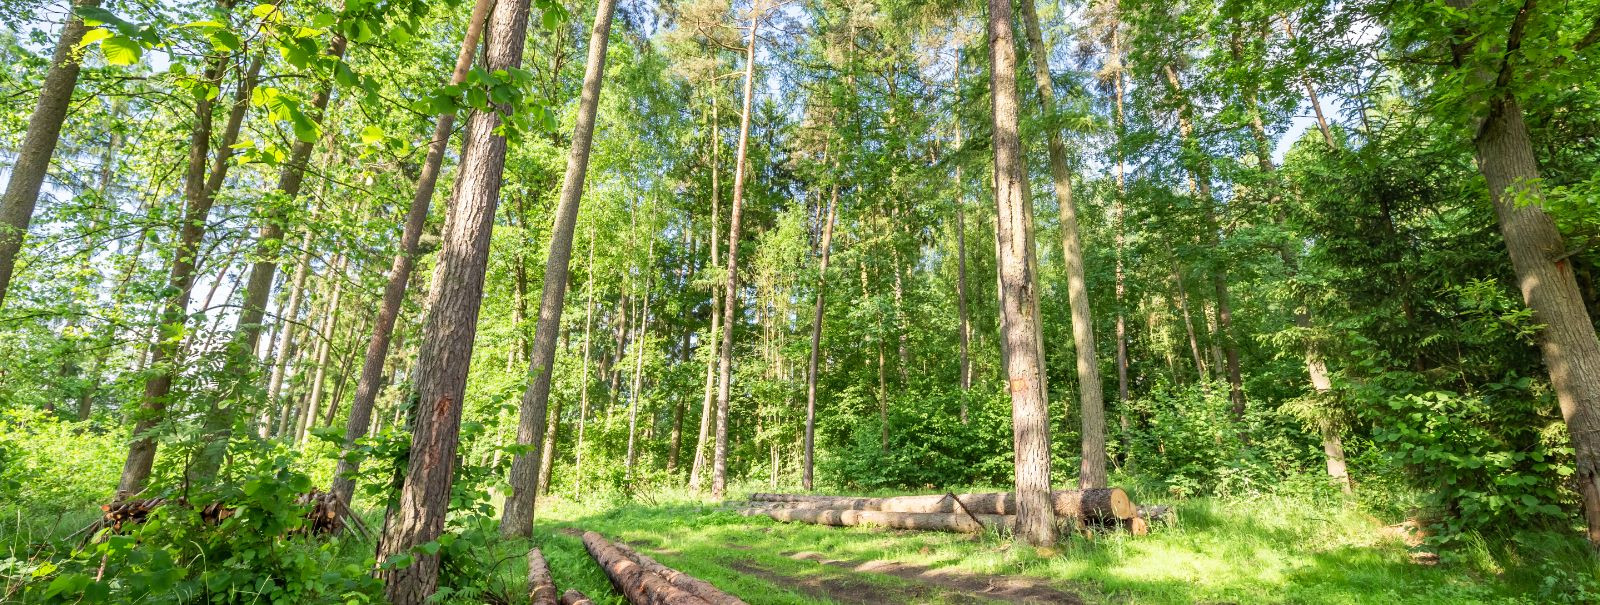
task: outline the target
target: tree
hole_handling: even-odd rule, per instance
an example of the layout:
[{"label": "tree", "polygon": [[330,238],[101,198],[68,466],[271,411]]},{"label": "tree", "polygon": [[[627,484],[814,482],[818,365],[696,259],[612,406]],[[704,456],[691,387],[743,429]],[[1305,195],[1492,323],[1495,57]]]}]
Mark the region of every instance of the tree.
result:
[{"label": "tree", "polygon": [[98,8],[101,0],[75,0],[73,10],[61,32],[35,108],[28,121],[27,133],[16,157],[4,195],[0,200],[0,305],[4,304],[5,296],[13,274],[17,257],[29,228],[43,183],[46,177],[78,79],[84,51],[79,44],[91,28],[85,23],[82,14],[83,10]]},{"label": "tree", "polygon": [[502,515],[501,532],[507,536],[527,536],[531,532],[537,486],[540,440],[546,420],[546,411],[552,379],[551,375],[569,271],[573,236],[587,169],[604,71],[611,20],[616,4],[615,0],[600,0],[591,33],[578,115],[553,227],[550,252],[548,256],[538,320],[535,328],[529,372],[532,378],[523,396],[517,432],[517,444],[532,447],[532,451],[520,452],[514,457],[511,474],[512,491]]},{"label": "tree", "polygon": [[[510,103],[497,103],[485,109],[472,111],[467,120],[459,171],[442,234],[438,264],[430,290],[431,307],[425,324],[415,372],[418,407],[414,414],[412,441],[405,480],[399,495],[399,505],[392,514],[379,551],[379,560],[388,561],[438,537],[443,530],[453,478],[468,366],[476,332],[492,225],[502,181],[507,143],[499,128],[512,111]],[[489,19],[485,64],[486,72],[515,69],[521,65],[529,9],[528,0],[516,0],[497,4]],[[398,605],[422,604],[438,588],[439,556],[416,552],[413,564],[384,571],[387,598]]]},{"label": "tree", "polygon": [[1039,319],[1031,195],[1027,179],[1026,159],[1021,150],[1016,79],[1016,56],[1010,0],[989,0],[988,39],[990,49],[994,155],[994,196],[996,205],[1000,276],[1002,288],[1003,348],[1007,363],[1007,387],[1012,405],[1017,520],[1015,529],[1018,539],[1039,547],[1052,547],[1056,540],[1055,514],[1050,495],[1050,443],[1048,407],[1042,381],[1044,366],[1036,323]]}]

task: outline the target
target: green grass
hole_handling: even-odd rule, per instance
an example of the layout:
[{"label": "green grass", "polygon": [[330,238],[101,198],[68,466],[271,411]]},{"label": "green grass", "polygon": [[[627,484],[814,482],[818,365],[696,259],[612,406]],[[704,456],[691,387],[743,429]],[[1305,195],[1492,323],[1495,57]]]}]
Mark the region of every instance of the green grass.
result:
[{"label": "green grass", "polygon": [[1533,603],[1582,597],[1567,583],[1574,579],[1600,580],[1600,568],[1566,536],[1538,536],[1518,551],[1484,541],[1464,555],[1436,565],[1415,564],[1408,546],[1381,522],[1343,502],[1315,503],[1293,498],[1193,499],[1177,502],[1177,522],[1143,537],[1114,534],[1070,537],[1054,554],[1017,547],[1002,537],[785,524],[762,517],[744,517],[674,491],[653,496],[651,503],[576,502],[556,495],[542,501],[534,541],[544,549],[559,589],[578,588],[601,602],[621,602],[583,548],[575,530],[587,529],[627,542],[671,566],[708,581],[757,605],[824,603],[818,585],[902,595],[907,602],[962,603],[964,596],[884,574],[857,571],[790,557],[799,552],[818,553],[827,558],[854,561],[885,560],[971,573],[1038,578],[1091,602],[1134,603]]}]

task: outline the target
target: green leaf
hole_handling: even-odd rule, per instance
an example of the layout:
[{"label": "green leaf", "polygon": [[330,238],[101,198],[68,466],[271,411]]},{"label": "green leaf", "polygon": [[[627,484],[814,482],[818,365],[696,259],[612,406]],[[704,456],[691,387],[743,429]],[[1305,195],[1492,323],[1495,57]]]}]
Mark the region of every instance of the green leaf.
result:
[{"label": "green leaf", "polygon": [[363,144],[371,145],[379,142],[383,140],[384,134],[382,130],[375,126],[369,125],[360,132],[360,137]]},{"label": "green leaf", "polygon": [[276,5],[269,3],[262,3],[264,4],[259,4],[252,8],[251,14],[258,18],[265,19],[279,11],[278,7]]},{"label": "green leaf", "polygon": [[336,82],[341,86],[346,87],[356,87],[359,83],[359,79],[346,63],[340,61],[335,66],[333,74]]},{"label": "green leaf", "polygon": [[237,49],[241,46],[241,42],[237,35],[225,29],[220,29],[211,32],[208,36],[214,46],[219,50],[226,52],[230,52]]},{"label": "green leaf", "polygon": [[542,12],[542,22],[545,29],[550,30],[556,30],[560,23],[560,16],[555,10],[546,10]]},{"label": "green leaf", "polygon": [[93,580],[87,574],[74,573],[72,574],[64,574],[55,578],[48,586],[45,593],[46,598],[52,597],[59,594],[74,594],[80,592]]},{"label": "green leaf", "polygon": [[101,50],[108,63],[112,65],[126,66],[138,63],[142,57],[143,47],[132,39],[121,35],[117,35],[106,39],[101,44]]},{"label": "green leaf", "polygon": [[81,40],[75,48],[82,49],[102,40],[112,37],[113,33],[109,30],[104,28],[95,28],[86,32]]}]

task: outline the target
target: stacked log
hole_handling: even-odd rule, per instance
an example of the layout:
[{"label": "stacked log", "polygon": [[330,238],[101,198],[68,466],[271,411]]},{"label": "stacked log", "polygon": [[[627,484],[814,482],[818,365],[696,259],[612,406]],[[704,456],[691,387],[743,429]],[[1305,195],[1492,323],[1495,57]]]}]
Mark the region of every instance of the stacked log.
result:
[{"label": "stacked log", "polygon": [[557,590],[545,560],[539,548],[533,548],[527,553],[528,565],[528,583],[531,605],[558,605]]},{"label": "stacked log", "polygon": [[746,605],[742,601],[717,589],[709,584],[661,565],[620,543],[613,543],[594,532],[584,532],[582,539],[586,549],[604,571],[615,587],[632,605]]},{"label": "stacked log", "polygon": [[584,593],[575,589],[568,589],[562,596],[561,605],[594,605],[593,601],[587,597]]},{"label": "stacked log", "polygon": [[[871,525],[900,529],[943,531],[962,533],[979,533],[990,530],[1008,532],[1014,524],[1017,507],[1014,493],[941,494],[875,498],[759,493],[738,509],[744,515],[764,515],[779,521],[841,526]],[[1146,526],[1138,508],[1119,487],[1094,489],[1054,491],[1050,496],[1057,516],[1095,525],[1124,527],[1142,536]]]},{"label": "stacked log", "polygon": [[[808,508],[875,511],[901,513],[947,513],[982,515],[1015,515],[1017,511],[1015,494],[1006,492],[967,494],[944,494],[875,498],[869,498],[757,493],[750,497],[752,503],[765,503],[762,507],[802,509]],[[1080,490],[1061,490],[1052,492],[1051,499],[1057,515],[1090,520],[1127,520],[1137,516],[1137,508],[1121,488],[1101,488]]]}]

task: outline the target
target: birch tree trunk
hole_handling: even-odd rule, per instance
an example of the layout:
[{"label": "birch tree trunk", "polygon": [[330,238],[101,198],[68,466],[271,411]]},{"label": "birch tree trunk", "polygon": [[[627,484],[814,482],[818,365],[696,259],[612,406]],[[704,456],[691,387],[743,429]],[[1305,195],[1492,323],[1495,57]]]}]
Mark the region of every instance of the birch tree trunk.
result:
[{"label": "birch tree trunk", "polygon": [[513,459],[510,482],[512,491],[501,518],[500,532],[506,536],[529,536],[532,528],[541,445],[539,439],[545,424],[555,351],[564,303],[574,232],[587,169],[604,71],[609,33],[616,0],[600,0],[592,27],[576,124],[553,227],[538,318],[535,328],[529,370],[531,380],[522,398],[517,435],[517,445],[534,446],[532,452],[519,452]]}]

